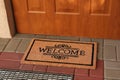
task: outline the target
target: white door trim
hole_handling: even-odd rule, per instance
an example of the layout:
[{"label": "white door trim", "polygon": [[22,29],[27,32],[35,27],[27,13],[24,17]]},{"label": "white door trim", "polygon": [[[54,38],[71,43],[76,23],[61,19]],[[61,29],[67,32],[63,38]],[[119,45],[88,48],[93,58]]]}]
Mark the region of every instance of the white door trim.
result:
[{"label": "white door trim", "polygon": [[12,38],[12,35],[13,37],[16,32],[15,29],[15,25],[13,16],[13,12],[12,14],[13,10],[12,12],[11,0],[0,0],[0,38]]}]

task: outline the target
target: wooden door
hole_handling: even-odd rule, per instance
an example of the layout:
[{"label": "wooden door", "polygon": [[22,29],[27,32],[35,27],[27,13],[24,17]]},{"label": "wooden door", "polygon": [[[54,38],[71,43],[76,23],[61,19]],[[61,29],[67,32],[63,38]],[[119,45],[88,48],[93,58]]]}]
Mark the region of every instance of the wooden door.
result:
[{"label": "wooden door", "polygon": [[71,36],[79,36],[97,38],[103,38],[120,39],[120,35],[119,37],[120,31],[120,8],[120,0],[12,0],[14,11],[15,18],[16,22],[17,30],[19,33],[23,33],[42,34],[54,35]]}]

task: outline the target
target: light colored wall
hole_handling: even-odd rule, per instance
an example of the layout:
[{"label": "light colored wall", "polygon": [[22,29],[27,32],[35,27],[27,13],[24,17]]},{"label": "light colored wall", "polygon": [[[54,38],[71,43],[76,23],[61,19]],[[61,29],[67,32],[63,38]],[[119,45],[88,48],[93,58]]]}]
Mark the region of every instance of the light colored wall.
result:
[{"label": "light colored wall", "polygon": [[8,22],[7,13],[5,7],[4,0],[0,0],[0,38],[11,38],[12,37],[10,31],[9,25]]}]

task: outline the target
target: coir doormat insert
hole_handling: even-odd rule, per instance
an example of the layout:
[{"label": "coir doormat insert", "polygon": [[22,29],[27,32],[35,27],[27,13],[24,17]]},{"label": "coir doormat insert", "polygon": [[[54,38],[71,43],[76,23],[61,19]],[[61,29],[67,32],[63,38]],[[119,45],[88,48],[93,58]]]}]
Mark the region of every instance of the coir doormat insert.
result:
[{"label": "coir doormat insert", "polygon": [[51,40],[37,39],[33,39],[30,44],[30,45],[25,53],[21,62],[26,64],[30,64],[45,65],[54,66],[63,67],[67,67],[80,68],[95,69],[96,67],[96,60],[97,44],[94,42],[87,42],[71,41],[55,40]]}]

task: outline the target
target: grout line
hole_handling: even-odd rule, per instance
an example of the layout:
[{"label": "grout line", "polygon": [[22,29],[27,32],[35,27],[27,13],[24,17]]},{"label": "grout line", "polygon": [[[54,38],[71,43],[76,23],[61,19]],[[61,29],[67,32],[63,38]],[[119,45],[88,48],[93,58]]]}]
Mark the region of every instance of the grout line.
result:
[{"label": "grout line", "polygon": [[20,41],[18,45],[15,50],[15,53],[18,53],[16,52],[21,43],[22,43],[23,39],[20,39]]},{"label": "grout line", "polygon": [[73,75],[75,76],[76,67],[75,69],[74,67]]},{"label": "grout line", "polygon": [[90,69],[88,69],[88,77],[90,77]]},{"label": "grout line", "polygon": [[104,67],[103,70],[103,80],[105,80],[105,75],[104,77],[105,73],[104,75],[105,71],[105,67],[104,64],[105,66],[104,61],[105,61],[104,58],[104,48],[105,44],[104,46],[105,42],[104,43],[105,40],[103,38],[102,47],[102,54],[103,66]]},{"label": "grout line", "polygon": [[49,72],[47,71],[48,69],[48,65],[45,70],[45,72]]},{"label": "grout line", "polygon": [[103,38],[102,45],[102,59],[104,62],[104,40]]},{"label": "grout line", "polygon": [[105,43],[103,39],[103,42],[102,45],[103,43],[102,50],[103,48],[102,52],[103,56],[102,54],[103,61],[105,61],[104,58],[104,51],[105,49],[104,48],[105,44],[104,46]]},{"label": "grout line", "polygon": [[32,68],[32,72],[34,69],[35,65],[33,63]]},{"label": "grout line", "polygon": [[115,48],[116,60],[117,62],[118,60],[117,55],[118,57],[117,50],[117,46],[116,44]]}]

